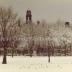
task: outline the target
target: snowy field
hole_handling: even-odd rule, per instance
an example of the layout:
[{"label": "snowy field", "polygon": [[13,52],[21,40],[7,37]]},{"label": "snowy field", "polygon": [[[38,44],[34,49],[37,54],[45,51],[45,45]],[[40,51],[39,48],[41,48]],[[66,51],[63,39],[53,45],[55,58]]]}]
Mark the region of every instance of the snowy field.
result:
[{"label": "snowy field", "polygon": [[33,58],[22,56],[16,56],[13,58],[9,56],[7,58],[7,64],[5,65],[2,64],[2,57],[0,57],[0,72],[72,72],[72,57],[51,57],[51,61],[52,62],[48,63],[48,57],[31,57]]}]

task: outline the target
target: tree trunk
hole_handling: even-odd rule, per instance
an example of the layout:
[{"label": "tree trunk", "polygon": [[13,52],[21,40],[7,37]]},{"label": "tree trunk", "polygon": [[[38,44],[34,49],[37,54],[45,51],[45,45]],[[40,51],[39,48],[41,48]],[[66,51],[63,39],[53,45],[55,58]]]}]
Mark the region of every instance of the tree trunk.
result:
[{"label": "tree trunk", "polygon": [[30,51],[30,57],[32,57],[32,51]]},{"label": "tree trunk", "polygon": [[12,51],[12,53],[12,59],[14,56]]},{"label": "tree trunk", "polygon": [[14,56],[14,50],[12,48],[12,59]]},{"label": "tree trunk", "polygon": [[65,46],[65,57],[66,55],[66,44]]},{"label": "tree trunk", "polygon": [[30,48],[29,53],[30,53],[30,57],[32,57],[33,52],[32,48]]},{"label": "tree trunk", "polygon": [[6,53],[6,49],[4,47],[4,51],[3,60],[2,64],[7,64]]},{"label": "tree trunk", "polygon": [[50,48],[48,48],[48,61],[50,64]]},{"label": "tree trunk", "polygon": [[50,56],[47,57],[49,58],[48,61],[50,64]]}]

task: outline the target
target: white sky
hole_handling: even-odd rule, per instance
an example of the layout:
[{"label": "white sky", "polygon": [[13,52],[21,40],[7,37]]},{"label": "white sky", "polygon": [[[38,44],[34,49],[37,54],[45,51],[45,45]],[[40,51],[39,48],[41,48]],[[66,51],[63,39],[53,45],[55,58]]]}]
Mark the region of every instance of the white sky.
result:
[{"label": "white sky", "polygon": [[30,8],[32,11],[33,19],[34,21],[39,20],[43,20],[44,19],[48,22],[54,22],[58,20],[56,19],[63,19],[69,21],[67,20],[71,21],[72,19],[72,0],[0,0],[0,6],[9,6],[13,7],[15,11],[19,13],[20,16],[24,17],[25,20],[25,13],[28,8]]}]

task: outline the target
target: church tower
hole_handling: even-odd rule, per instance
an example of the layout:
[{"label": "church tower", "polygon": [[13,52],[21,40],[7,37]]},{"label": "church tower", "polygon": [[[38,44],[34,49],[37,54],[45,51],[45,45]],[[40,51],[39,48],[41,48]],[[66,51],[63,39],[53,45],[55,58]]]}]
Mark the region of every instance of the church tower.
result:
[{"label": "church tower", "polygon": [[26,24],[28,24],[32,23],[32,17],[31,10],[28,9],[26,13]]}]

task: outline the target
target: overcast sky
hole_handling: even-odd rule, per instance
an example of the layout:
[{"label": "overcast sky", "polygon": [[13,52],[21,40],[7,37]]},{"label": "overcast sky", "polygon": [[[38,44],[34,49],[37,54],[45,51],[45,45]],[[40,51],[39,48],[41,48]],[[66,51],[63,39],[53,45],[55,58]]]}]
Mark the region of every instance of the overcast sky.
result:
[{"label": "overcast sky", "polygon": [[72,21],[72,0],[0,0],[0,6],[9,6],[13,7],[14,10],[18,13],[19,13],[20,16],[24,17],[25,20],[25,13],[28,8],[30,8],[32,11],[33,20],[35,21],[38,20],[43,20],[44,19],[48,22],[54,22],[58,20],[56,19],[60,19],[68,21],[68,20],[71,21]]}]

